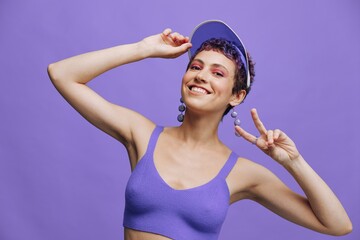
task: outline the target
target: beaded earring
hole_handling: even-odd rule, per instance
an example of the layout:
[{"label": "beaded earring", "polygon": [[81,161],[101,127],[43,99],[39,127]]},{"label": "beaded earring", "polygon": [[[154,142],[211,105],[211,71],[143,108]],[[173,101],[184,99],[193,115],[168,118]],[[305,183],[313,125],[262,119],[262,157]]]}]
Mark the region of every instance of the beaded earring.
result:
[{"label": "beaded earring", "polygon": [[181,113],[177,116],[177,120],[180,122],[183,122],[184,118],[184,113],[186,109],[186,107],[182,98],[180,98],[181,105],[178,107],[178,109],[180,112]]},{"label": "beaded earring", "polygon": [[[238,114],[234,109],[235,108],[232,108],[231,117],[235,119],[234,121],[234,125],[236,126],[240,126],[241,122],[240,119],[237,118]],[[241,136],[235,131],[235,135],[239,137]]]}]

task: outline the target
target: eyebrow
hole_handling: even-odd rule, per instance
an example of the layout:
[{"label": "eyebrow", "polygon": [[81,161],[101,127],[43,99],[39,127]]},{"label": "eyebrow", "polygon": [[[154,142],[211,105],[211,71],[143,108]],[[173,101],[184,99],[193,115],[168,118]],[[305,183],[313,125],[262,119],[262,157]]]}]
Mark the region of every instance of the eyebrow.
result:
[{"label": "eyebrow", "polygon": [[[215,64],[211,64],[211,66],[224,68],[227,72],[228,74],[229,72],[229,70],[223,65],[222,64],[214,63]],[[195,61],[202,63],[200,64],[205,64],[205,62],[200,59],[196,58],[194,59],[193,59],[192,63]]]}]

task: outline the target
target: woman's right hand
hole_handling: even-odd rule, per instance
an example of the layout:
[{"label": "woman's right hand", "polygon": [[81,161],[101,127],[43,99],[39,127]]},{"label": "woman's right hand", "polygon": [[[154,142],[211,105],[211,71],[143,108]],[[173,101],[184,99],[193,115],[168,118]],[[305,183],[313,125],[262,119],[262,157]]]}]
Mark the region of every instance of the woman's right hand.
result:
[{"label": "woman's right hand", "polygon": [[189,41],[189,38],[182,35],[176,32],[172,33],[171,29],[167,28],[160,34],[150,36],[144,39],[140,42],[141,46],[147,51],[148,51],[149,57],[168,58],[175,58],[185,53],[188,49],[192,47],[192,45]]}]

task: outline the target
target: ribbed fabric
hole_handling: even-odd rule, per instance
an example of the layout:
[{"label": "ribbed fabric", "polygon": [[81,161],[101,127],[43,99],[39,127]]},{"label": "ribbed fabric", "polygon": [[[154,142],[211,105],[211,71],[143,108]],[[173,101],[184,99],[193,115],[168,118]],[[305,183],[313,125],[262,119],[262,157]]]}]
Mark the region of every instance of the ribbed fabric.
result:
[{"label": "ribbed fabric", "polygon": [[164,129],[158,125],[154,130],[151,136],[146,153],[136,166],[129,179],[126,187],[125,196],[126,200],[123,225],[125,227],[141,231],[154,233],[178,240],[214,240],[218,238],[221,228],[226,216],[229,205],[230,196],[227,184],[225,180],[227,176],[235,164],[238,158],[236,154],[232,152],[227,161],[215,178],[200,186],[182,190],[176,190],[170,187],[161,177],[155,167],[153,156],[155,147],[159,136]]}]

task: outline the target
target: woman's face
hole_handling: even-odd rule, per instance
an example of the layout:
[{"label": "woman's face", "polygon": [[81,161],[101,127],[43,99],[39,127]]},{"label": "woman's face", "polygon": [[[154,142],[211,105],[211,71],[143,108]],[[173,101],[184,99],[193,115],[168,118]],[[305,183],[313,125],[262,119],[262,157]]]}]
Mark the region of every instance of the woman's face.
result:
[{"label": "woman's face", "polygon": [[221,115],[224,112],[229,103],[233,100],[232,89],[234,84],[235,70],[235,63],[226,57],[221,53],[214,51],[203,51],[198,53],[194,59],[190,64],[188,69],[183,77],[182,84],[182,96],[188,109],[198,112],[207,111],[221,111]]}]

